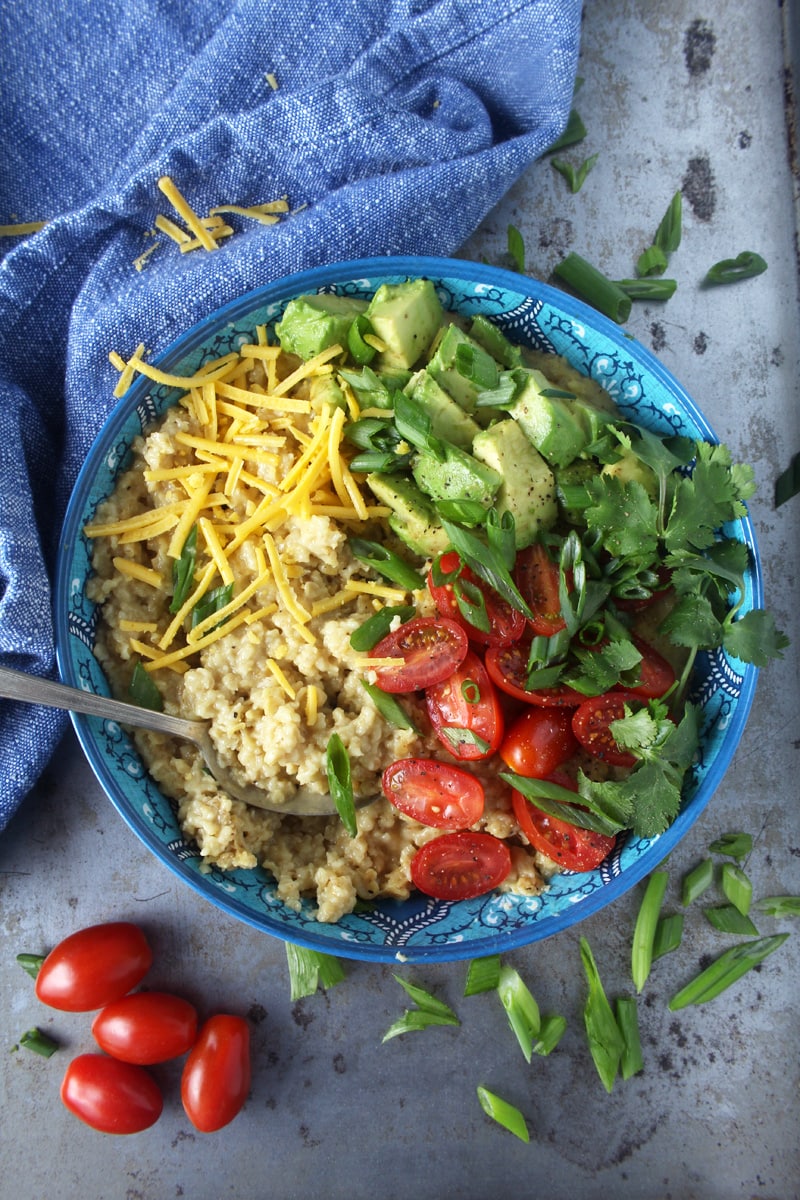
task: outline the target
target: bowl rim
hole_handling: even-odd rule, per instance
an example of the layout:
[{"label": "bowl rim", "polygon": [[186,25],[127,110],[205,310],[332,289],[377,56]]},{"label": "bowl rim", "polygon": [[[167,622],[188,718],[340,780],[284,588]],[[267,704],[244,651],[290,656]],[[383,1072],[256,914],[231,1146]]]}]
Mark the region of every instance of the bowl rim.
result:
[{"label": "bowl rim", "polygon": [[[739,697],[723,741],[703,782],[703,797],[694,796],[664,833],[655,839],[634,862],[589,895],[544,922],[532,922],[499,938],[491,936],[433,946],[361,944],[315,933],[312,925],[285,926],[275,921],[267,908],[260,917],[232,896],[204,887],[202,875],[190,870],[155,835],[140,815],[115,799],[112,773],[93,738],[99,719],[70,713],[77,738],[103,791],[127,825],[168,870],[214,906],[260,931],[305,947],[349,959],[374,962],[455,961],[511,950],[554,936],[612,904],[658,866],[705,810],[731,763],[749,716],[760,670],[746,663]],[[564,310],[634,357],[677,400],[706,440],[717,443],[718,437],[690,395],[657,357],[623,328],[572,295],[535,278],[471,260],[422,256],[375,256],[312,267],[259,286],[227,302],[182,332],[149,361],[166,371],[202,345],[211,329],[224,327],[258,307],[287,300],[296,295],[361,277],[392,276],[451,278],[504,287]],[[98,468],[130,414],[154,386],[150,379],[140,375],[107,415],[79,471],[68,502],[59,543],[54,592],[56,656],[59,673],[66,683],[80,687],[69,652],[68,604],[72,547],[80,533],[82,512]],[[759,550],[748,511],[740,521],[751,558],[749,573],[755,607],[763,604],[763,582]]]}]

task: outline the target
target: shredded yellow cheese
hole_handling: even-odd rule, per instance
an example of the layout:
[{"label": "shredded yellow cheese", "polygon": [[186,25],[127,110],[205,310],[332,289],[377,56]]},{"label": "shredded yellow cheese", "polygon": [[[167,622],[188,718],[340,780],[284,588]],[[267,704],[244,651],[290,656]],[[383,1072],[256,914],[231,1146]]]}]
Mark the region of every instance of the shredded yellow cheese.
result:
[{"label": "shredded yellow cheese", "polygon": [[310,728],[315,724],[318,712],[318,692],[316,686],[312,684],[307,688],[306,695],[306,723]]},{"label": "shredded yellow cheese", "polygon": [[407,593],[406,589],[394,588],[369,581],[362,581],[351,579],[347,585],[348,589],[357,592],[375,596],[394,604],[404,604]]},{"label": "shredded yellow cheese", "polygon": [[114,565],[121,573],[145,583],[158,590],[162,589],[163,579],[159,572],[129,559],[117,555],[112,561]]},{"label": "shredded yellow cheese", "polygon": [[296,699],[296,692],[288,680],[284,672],[278,663],[273,658],[267,658],[266,665],[290,700]]},{"label": "shredded yellow cheese", "polygon": [[166,197],[184,221],[193,235],[204,248],[211,251],[217,249],[217,244],[213,236],[205,227],[201,219],[193,209],[169,176],[161,176],[157,182],[158,188]]}]

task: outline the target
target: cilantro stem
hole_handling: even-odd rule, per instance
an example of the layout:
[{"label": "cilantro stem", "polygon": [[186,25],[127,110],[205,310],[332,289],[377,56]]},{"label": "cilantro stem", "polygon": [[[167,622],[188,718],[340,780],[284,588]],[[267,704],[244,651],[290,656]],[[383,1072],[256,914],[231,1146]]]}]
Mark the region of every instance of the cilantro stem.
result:
[{"label": "cilantro stem", "polygon": [[606,276],[597,268],[575,252],[570,252],[554,269],[554,275],[585,301],[617,323],[622,324],[629,319],[632,305],[631,299],[621,287]]},{"label": "cilantro stem", "polygon": [[632,976],[637,992],[641,992],[649,975],[652,963],[655,933],[668,880],[668,873],[664,871],[656,871],[650,875],[640,907],[635,926],[632,947]]}]

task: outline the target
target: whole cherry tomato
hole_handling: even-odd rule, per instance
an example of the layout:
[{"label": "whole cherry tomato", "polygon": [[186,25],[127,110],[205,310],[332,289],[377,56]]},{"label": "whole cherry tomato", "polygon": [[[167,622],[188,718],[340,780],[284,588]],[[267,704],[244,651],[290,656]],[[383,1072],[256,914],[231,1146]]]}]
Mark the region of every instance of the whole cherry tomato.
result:
[{"label": "whole cherry tomato", "polygon": [[578,742],[572,729],[572,710],[562,707],[531,707],[521,714],[508,729],[499,750],[500,758],[517,774],[528,777],[545,778],[571,758],[578,748]]},{"label": "whole cherry tomato", "polygon": [[228,1124],[242,1108],[249,1093],[251,1078],[249,1028],[245,1019],[235,1015],[216,1014],[206,1021],[184,1067],[181,1084],[181,1096],[184,1108],[192,1124],[201,1132],[213,1132]]},{"label": "whole cherry tomato", "polygon": [[186,1000],[172,994],[153,991],[133,993],[107,1005],[95,1017],[92,1026],[92,1034],[102,1050],[116,1058],[126,1062],[145,1065],[166,1061],[184,1054],[192,1047],[196,1038],[198,1022],[196,1008]]},{"label": "whole cherry tomato", "polygon": [[143,1067],[98,1054],[87,1054],[78,1055],[68,1066],[61,1087],[60,1096],[66,1108],[87,1125],[101,1132],[120,1134],[137,1133],[152,1126],[162,1113],[163,1099],[158,1085]]},{"label": "whole cherry tomato", "polygon": [[38,1000],[62,1011],[85,1012],[100,1008],[124,996],[142,981],[152,962],[152,952],[143,932],[135,925],[125,922],[113,922],[88,927],[65,938],[47,955],[37,976],[35,989]]}]

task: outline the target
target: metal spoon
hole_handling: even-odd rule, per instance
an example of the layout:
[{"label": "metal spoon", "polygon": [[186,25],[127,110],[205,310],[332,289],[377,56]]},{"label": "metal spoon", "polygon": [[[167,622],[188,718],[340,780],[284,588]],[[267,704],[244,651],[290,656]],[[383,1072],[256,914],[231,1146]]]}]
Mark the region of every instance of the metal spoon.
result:
[{"label": "metal spoon", "polygon": [[[0,668],[0,697],[109,719],[122,725],[133,726],[178,737],[189,741],[200,751],[206,766],[221,788],[233,798],[255,807],[294,816],[330,816],[336,811],[330,795],[314,793],[301,789],[285,804],[271,802],[267,793],[256,786],[239,784],[219,761],[209,732],[210,722],[198,719],[184,719],[80,690],[36,676],[6,668]],[[375,797],[355,800],[357,807],[372,801]]]}]

